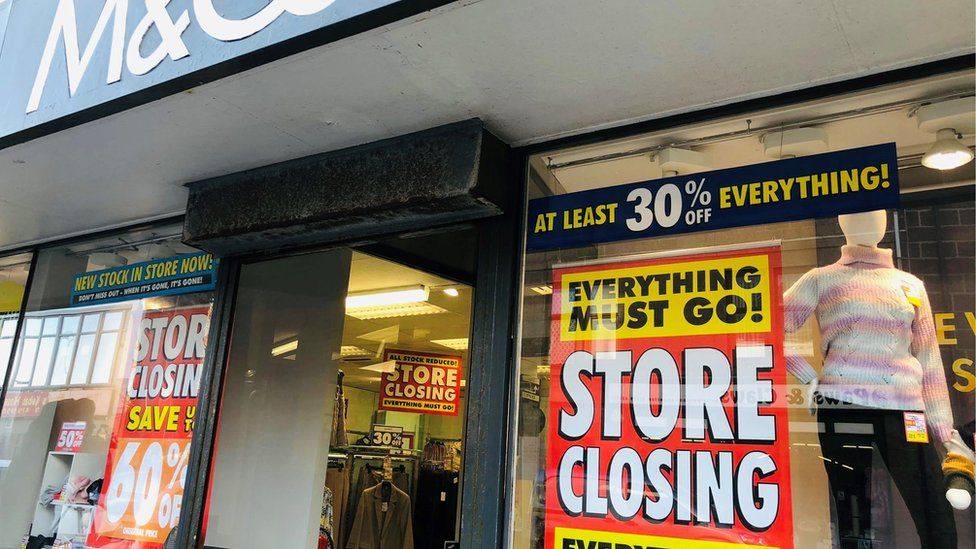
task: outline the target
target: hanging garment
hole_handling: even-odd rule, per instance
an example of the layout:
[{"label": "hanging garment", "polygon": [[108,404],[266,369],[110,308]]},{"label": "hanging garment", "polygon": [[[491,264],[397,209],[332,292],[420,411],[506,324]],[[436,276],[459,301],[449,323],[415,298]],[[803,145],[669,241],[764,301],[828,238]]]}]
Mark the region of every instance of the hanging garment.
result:
[{"label": "hanging garment", "polygon": [[330,467],[327,469],[326,488],[332,492],[332,536],[337,545],[341,547],[341,541],[345,533],[344,527],[347,525],[345,520],[350,493],[350,474],[351,468],[347,466],[340,467]]},{"label": "hanging garment", "polygon": [[[872,528],[872,512],[880,496],[872,492],[873,453],[877,451],[909,510],[921,543],[921,547],[951,549],[957,546],[954,517],[944,494],[941,465],[934,443],[913,443],[906,440],[902,411],[869,408],[827,398],[818,410],[818,420],[824,427],[819,436],[831,495],[837,510],[837,530],[840,549],[868,547],[881,541],[874,539],[876,528]],[[862,429],[851,429],[852,425],[866,427]]]},{"label": "hanging garment", "polygon": [[423,468],[418,476],[417,489],[415,500],[414,526],[415,548],[420,549],[443,549],[445,541],[455,540],[458,493],[458,473],[447,470],[431,468]]},{"label": "hanging garment", "polygon": [[[359,462],[358,472],[351,473],[350,479],[355,481],[349,486],[349,496],[345,509],[346,517],[343,535],[347,535],[357,510],[360,497],[365,490],[379,484],[383,479],[382,471],[379,467],[375,469],[370,464]],[[394,468],[392,483],[411,498],[411,476],[405,472],[403,465]]]},{"label": "hanging garment", "polygon": [[347,446],[349,444],[345,421],[348,410],[348,404],[344,397],[344,392],[341,385],[336,390],[336,397],[334,405],[332,430],[330,446],[331,448]]},{"label": "hanging garment", "polygon": [[364,491],[359,499],[356,513],[346,546],[347,549],[413,549],[414,545],[412,523],[412,511],[409,495],[390,483],[390,500],[384,504],[382,495],[383,483]]}]

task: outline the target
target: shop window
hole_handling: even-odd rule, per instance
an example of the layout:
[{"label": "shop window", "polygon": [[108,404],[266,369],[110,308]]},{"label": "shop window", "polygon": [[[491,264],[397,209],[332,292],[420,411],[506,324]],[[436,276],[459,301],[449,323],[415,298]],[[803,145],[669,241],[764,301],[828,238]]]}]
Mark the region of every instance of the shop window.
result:
[{"label": "shop window", "polygon": [[[0,414],[0,548],[29,546],[140,548],[161,547],[178,520],[212,299],[213,261],[206,255],[179,243],[180,226],[163,227],[39,250],[20,334],[15,310],[0,316],[0,356],[11,367]],[[5,263],[0,259],[0,281]]]},{"label": "shop window", "polygon": [[[517,393],[518,409],[509,543],[514,548],[746,546],[803,547],[972,547],[975,541],[972,508],[974,392],[974,163],[940,171],[922,165],[937,136],[917,117],[926,104],[973,96],[971,71],[838,99],[673,129],[602,144],[544,153],[531,158]],[[967,129],[956,131],[960,147],[974,148],[971,107]],[[885,173],[900,180],[899,195],[892,180],[852,179],[858,162],[858,178]],[[884,191],[865,198],[864,189]]]},{"label": "shop window", "polygon": [[19,314],[21,308],[31,260],[31,254],[19,254],[0,258],[0,395],[4,390],[2,383],[6,378],[16,336]]},{"label": "shop window", "polygon": [[[470,230],[394,240],[362,249],[343,249],[243,265],[241,273],[228,359],[225,369],[205,536],[205,547],[238,549],[342,547],[440,548],[457,539],[461,482],[470,321],[473,290],[465,263],[475,248]],[[434,252],[436,241],[450,241],[460,252],[450,256]]]}]

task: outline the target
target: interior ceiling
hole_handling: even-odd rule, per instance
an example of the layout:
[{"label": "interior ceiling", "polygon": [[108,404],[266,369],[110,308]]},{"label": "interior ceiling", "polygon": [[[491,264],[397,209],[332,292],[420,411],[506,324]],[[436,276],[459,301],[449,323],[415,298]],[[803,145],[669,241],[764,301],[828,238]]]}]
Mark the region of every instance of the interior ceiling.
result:
[{"label": "interior ceiling", "polygon": [[617,0],[611,3],[579,0],[468,0],[157,101],[110,117],[0,151],[0,250],[182,212],[185,202],[183,183],[323,151],[333,150],[467,118],[480,116],[499,137],[513,144],[525,144],[568,134],[751,98],[973,52],[975,7],[971,0],[936,0],[925,2],[782,0],[772,9],[766,0],[704,2]]},{"label": "interior ceiling", "polygon": [[[961,74],[948,75],[921,80],[911,85],[879,89],[871,93],[800,105],[663,131],[595,145],[543,153],[531,158],[531,164],[540,174],[566,192],[571,192],[661,178],[664,174],[655,151],[668,146],[687,148],[704,154],[711,170],[766,162],[777,159],[776,154],[767,155],[763,136],[776,134],[782,127],[813,120],[823,120],[813,125],[824,130],[827,137],[825,152],[890,142],[896,142],[899,157],[914,157],[922,154],[932,146],[936,135],[919,129],[917,120],[911,116],[914,108],[930,99],[965,95],[972,104],[976,114],[973,74],[967,70]],[[974,162],[948,173],[921,167],[902,182],[904,187],[958,183],[973,183]],[[970,127],[961,141],[972,148],[976,142]],[[683,170],[682,175],[694,172]]]},{"label": "interior ceiling", "polygon": [[[469,338],[472,302],[472,291],[471,287],[416,269],[358,252],[353,252],[348,289],[349,293],[373,290],[385,290],[408,286],[423,285],[431,289],[428,302],[443,309],[443,313],[366,320],[344,315],[342,346],[359,348],[366,353],[341,359],[341,367],[346,374],[344,382],[349,386],[375,391],[379,389],[380,373],[361,368],[382,362],[382,350],[389,348],[462,356],[462,364],[467,364],[467,349],[457,350],[437,344],[434,340]],[[453,297],[442,292],[446,286],[458,290],[458,295]],[[278,334],[282,339],[287,340],[287,334]],[[462,379],[467,377],[462,365]]]}]

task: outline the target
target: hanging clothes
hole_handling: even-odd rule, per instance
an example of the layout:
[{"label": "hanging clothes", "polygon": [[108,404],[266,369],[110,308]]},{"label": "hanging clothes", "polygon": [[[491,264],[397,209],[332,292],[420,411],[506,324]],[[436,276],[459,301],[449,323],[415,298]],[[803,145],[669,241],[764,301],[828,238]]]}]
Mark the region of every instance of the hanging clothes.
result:
[{"label": "hanging clothes", "polygon": [[[355,517],[346,546],[347,549],[414,549],[412,520],[412,512],[410,498],[406,493],[390,483],[385,485],[381,483],[364,491],[360,496]],[[384,486],[388,486],[390,491],[389,501],[384,502],[382,493]]]},{"label": "hanging clothes", "polygon": [[445,541],[455,540],[459,480],[457,472],[448,470],[426,467],[421,469],[418,476],[417,491],[414,501],[418,512],[414,514],[415,548],[420,549],[443,549]]},{"label": "hanging clothes", "polygon": [[349,446],[348,437],[346,430],[346,415],[348,411],[348,404],[344,397],[344,391],[340,380],[336,390],[336,397],[334,405],[332,430],[330,448]]},{"label": "hanging clothes", "polygon": [[331,523],[332,527],[331,534],[337,545],[341,547],[341,541],[345,532],[344,527],[346,523],[345,518],[350,494],[351,468],[344,463],[337,466],[329,466],[327,470],[326,489],[331,491],[332,513]]}]

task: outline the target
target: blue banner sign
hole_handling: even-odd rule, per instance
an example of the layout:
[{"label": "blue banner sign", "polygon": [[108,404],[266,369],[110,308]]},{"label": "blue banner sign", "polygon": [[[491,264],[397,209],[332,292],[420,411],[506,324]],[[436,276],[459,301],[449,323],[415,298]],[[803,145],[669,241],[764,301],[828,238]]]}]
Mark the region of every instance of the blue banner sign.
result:
[{"label": "blue banner sign", "polygon": [[197,253],[153,260],[125,266],[79,274],[74,277],[71,295],[71,306],[80,306],[141,299],[147,297],[173,295],[214,290],[215,284],[215,261],[209,253]]},{"label": "blue banner sign", "polygon": [[854,149],[604,188],[531,200],[528,209],[528,251],[537,251],[625,240],[832,216],[840,214],[900,207],[896,148],[894,142]]}]

